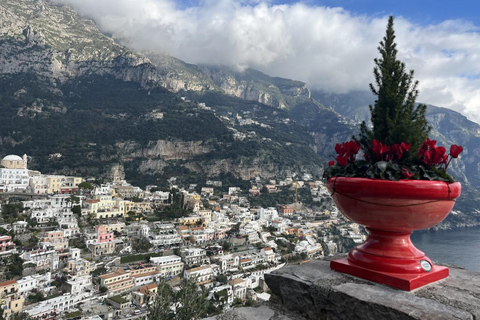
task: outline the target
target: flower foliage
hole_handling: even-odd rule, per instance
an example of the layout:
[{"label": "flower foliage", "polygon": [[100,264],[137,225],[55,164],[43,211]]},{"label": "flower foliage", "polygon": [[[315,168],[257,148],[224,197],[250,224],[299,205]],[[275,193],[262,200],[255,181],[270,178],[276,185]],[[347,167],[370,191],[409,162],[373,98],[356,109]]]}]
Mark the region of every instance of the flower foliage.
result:
[{"label": "flower foliage", "polygon": [[335,145],[336,161],[330,161],[329,166],[323,174],[326,179],[334,176],[361,177],[392,180],[411,179],[453,181],[452,177],[446,172],[451,160],[458,157],[463,150],[462,146],[452,145],[448,155],[445,147],[436,145],[436,141],[428,138],[430,127],[426,119],[426,104],[416,104],[418,81],[413,80],[414,71],[405,72],[405,64],[396,58],[397,53],[393,23],[393,17],[389,17],[386,33],[378,49],[381,57],[374,60],[375,64],[374,73],[376,86],[370,84],[370,88],[373,94],[377,96],[374,105],[370,107],[372,129],[364,121],[360,127],[360,134],[351,141]]},{"label": "flower foliage", "polygon": [[[447,174],[447,169],[452,159],[457,158],[463,150],[463,146],[452,145],[448,155],[445,147],[436,145],[436,140],[431,140],[428,138],[417,152],[418,162],[411,162],[409,156],[411,145],[404,142],[390,146],[382,144],[379,140],[373,140],[372,144],[367,152],[363,151],[363,160],[359,153],[361,149],[359,142],[353,140],[336,145],[335,149],[337,153],[336,161],[329,161],[329,168],[324,172],[324,177],[329,178],[334,176],[361,177],[395,180],[406,179],[439,180],[453,182],[453,178]],[[367,156],[373,153],[373,157]]]}]

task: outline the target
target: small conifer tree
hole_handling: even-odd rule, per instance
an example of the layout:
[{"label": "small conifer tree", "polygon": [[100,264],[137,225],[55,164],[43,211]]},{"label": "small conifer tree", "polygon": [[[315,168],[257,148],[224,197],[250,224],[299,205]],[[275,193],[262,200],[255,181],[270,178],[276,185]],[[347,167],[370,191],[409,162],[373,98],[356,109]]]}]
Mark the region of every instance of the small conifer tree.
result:
[{"label": "small conifer tree", "polygon": [[[372,152],[371,142],[375,139],[386,145],[399,144],[403,142],[412,144],[410,150],[418,150],[427,138],[430,128],[425,116],[426,110],[426,105],[420,104],[416,106],[415,102],[418,95],[418,81],[413,81],[414,71],[406,72],[404,63],[398,60],[393,26],[394,18],[390,16],[388,22],[386,33],[378,48],[381,57],[375,60],[374,74],[376,85],[370,84],[370,89],[377,98],[373,105],[369,106],[371,114],[371,122],[374,129],[369,129],[365,121],[361,124],[358,140],[365,152]],[[418,156],[415,151],[405,157],[404,161],[413,162]],[[372,160],[374,154],[365,154]]]}]

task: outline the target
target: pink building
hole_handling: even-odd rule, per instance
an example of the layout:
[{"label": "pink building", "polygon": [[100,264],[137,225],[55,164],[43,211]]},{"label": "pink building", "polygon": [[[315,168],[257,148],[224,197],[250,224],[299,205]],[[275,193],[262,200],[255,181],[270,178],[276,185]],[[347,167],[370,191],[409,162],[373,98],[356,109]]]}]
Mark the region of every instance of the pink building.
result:
[{"label": "pink building", "polygon": [[96,225],[97,239],[97,243],[101,243],[112,242],[114,239],[114,234],[112,233],[108,233],[106,230],[104,225],[98,225],[97,227]]},{"label": "pink building", "polygon": [[215,233],[215,240],[221,240],[225,238],[226,238],[226,233],[227,229],[217,229]]},{"label": "pink building", "polygon": [[15,249],[15,245],[12,240],[12,237],[10,236],[0,236],[0,253],[2,253]]}]

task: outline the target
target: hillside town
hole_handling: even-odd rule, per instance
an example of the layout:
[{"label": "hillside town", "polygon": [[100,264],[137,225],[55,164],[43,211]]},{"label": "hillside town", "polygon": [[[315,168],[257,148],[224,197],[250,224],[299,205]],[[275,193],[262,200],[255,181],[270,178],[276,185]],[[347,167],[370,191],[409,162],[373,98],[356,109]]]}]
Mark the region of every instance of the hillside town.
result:
[{"label": "hillside town", "polygon": [[[280,268],[288,263],[299,263],[311,259],[323,258],[347,251],[355,244],[363,241],[365,232],[357,224],[347,221],[337,212],[322,181],[314,181],[308,173],[279,180],[251,179],[249,189],[233,186],[225,186],[222,181],[211,180],[201,184],[178,185],[175,176],[169,179],[167,188],[150,185],[143,189],[129,184],[120,176],[101,182],[88,178],[47,174],[28,169],[28,156],[7,155],[1,160],[0,175],[0,194],[1,204],[0,243],[2,307],[4,320],[19,314],[26,314],[33,319],[124,319],[145,318],[160,281],[166,281],[174,289],[180,285],[182,279],[194,279],[200,290],[206,291],[212,315],[236,306],[249,305],[270,299],[269,289],[264,281],[264,275]],[[295,201],[271,206],[258,205],[264,195],[277,200],[280,193],[289,194]],[[302,203],[303,196],[308,194],[309,203]]]}]

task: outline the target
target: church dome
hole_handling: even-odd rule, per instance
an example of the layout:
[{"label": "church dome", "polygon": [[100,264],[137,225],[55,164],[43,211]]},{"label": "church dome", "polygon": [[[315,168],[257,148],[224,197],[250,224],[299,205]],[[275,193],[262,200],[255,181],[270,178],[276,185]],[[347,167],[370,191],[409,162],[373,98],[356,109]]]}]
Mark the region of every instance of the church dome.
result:
[{"label": "church dome", "polygon": [[2,159],[2,160],[13,161],[23,161],[23,160],[20,156],[14,155],[7,155],[7,156]]}]

